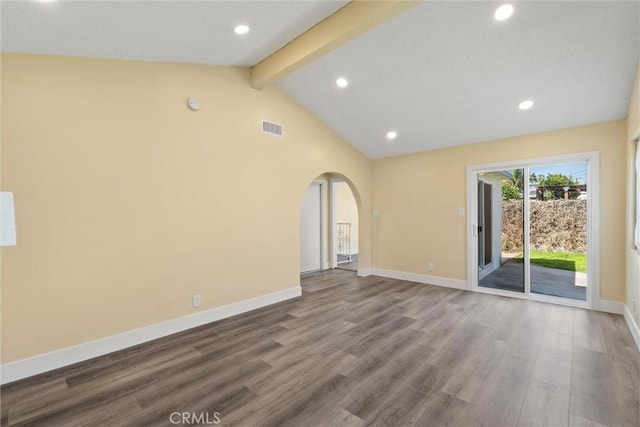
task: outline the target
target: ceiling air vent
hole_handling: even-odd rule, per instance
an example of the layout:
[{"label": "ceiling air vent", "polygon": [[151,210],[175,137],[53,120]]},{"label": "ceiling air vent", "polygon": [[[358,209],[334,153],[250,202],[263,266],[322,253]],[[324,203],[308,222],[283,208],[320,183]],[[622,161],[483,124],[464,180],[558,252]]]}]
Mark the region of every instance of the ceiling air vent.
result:
[{"label": "ceiling air vent", "polygon": [[283,127],[282,125],[267,121],[263,120],[262,123],[262,128],[263,132],[274,135],[279,136],[283,136]]}]

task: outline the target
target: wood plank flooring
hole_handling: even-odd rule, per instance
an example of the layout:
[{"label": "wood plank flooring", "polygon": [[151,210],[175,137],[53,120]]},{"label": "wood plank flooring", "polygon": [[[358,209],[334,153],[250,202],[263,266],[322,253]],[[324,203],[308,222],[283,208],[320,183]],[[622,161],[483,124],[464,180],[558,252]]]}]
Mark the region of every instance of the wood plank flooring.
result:
[{"label": "wood plank flooring", "polygon": [[281,303],[1,387],[1,425],[86,426],[169,426],[184,413],[208,418],[190,418],[191,423],[220,420],[222,426],[453,426],[640,426],[640,355],[621,316],[553,305],[468,292],[377,277],[357,278],[353,272],[335,270],[303,276],[303,297]]}]

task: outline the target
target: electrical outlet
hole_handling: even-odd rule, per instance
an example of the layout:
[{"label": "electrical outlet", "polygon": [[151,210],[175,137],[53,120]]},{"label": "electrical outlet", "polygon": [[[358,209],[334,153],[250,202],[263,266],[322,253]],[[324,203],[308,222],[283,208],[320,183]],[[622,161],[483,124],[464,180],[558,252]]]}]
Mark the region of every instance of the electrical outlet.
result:
[{"label": "electrical outlet", "polygon": [[433,263],[428,263],[427,268],[428,272],[433,272],[434,268],[434,267]]},{"label": "electrical outlet", "polygon": [[200,307],[201,303],[201,296],[199,295],[193,295],[192,298],[192,307]]}]

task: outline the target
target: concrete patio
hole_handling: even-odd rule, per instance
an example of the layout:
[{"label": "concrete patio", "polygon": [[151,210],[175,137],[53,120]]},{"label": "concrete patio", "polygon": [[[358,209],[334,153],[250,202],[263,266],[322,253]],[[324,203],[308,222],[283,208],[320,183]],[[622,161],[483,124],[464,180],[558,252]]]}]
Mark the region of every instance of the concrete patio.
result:
[{"label": "concrete patio", "polygon": [[[586,297],[587,274],[578,272],[549,268],[531,264],[531,292],[534,293],[561,297],[585,301]],[[479,286],[484,287],[520,292],[524,292],[524,264],[509,260],[503,264],[497,269],[479,281]]]}]

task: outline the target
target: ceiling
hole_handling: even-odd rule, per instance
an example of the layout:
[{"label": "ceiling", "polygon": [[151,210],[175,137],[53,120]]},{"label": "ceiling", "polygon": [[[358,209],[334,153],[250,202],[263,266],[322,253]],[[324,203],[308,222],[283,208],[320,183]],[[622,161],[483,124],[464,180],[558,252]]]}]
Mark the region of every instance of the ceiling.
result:
[{"label": "ceiling", "polygon": [[[624,118],[640,51],[640,1],[616,2],[513,2],[516,11],[508,21],[498,22],[492,17],[498,2],[426,1],[279,80],[277,84],[367,156],[377,158],[558,129]],[[1,1],[1,51],[29,53],[244,66],[254,65],[342,7],[349,1],[116,1],[85,1],[49,3]],[[237,37],[232,29],[243,22],[252,26],[249,34]],[[535,101],[532,110],[520,111],[517,105],[526,98]],[[334,84],[338,76],[347,78],[350,84],[342,90]],[[390,142],[385,135],[390,130],[397,131],[397,138]]]},{"label": "ceiling", "polygon": [[[560,2],[514,3],[515,11],[510,20],[499,22],[492,16],[499,2],[425,2],[284,78],[279,83],[287,92],[367,156],[376,158],[540,132],[625,118],[640,51],[639,33],[640,11],[638,2]],[[533,109],[520,111],[517,105],[527,98],[534,101]],[[348,88],[339,89],[334,82],[341,75],[349,80]],[[396,130],[397,138],[390,142],[386,137],[387,130]]]},{"label": "ceiling", "polygon": [[[151,0],[63,1],[52,3],[43,3],[35,1],[1,1],[2,52],[12,52],[140,60],[243,66],[254,65],[345,5],[349,1],[245,1]],[[250,24],[250,33],[240,37],[232,31],[238,24]]]}]

